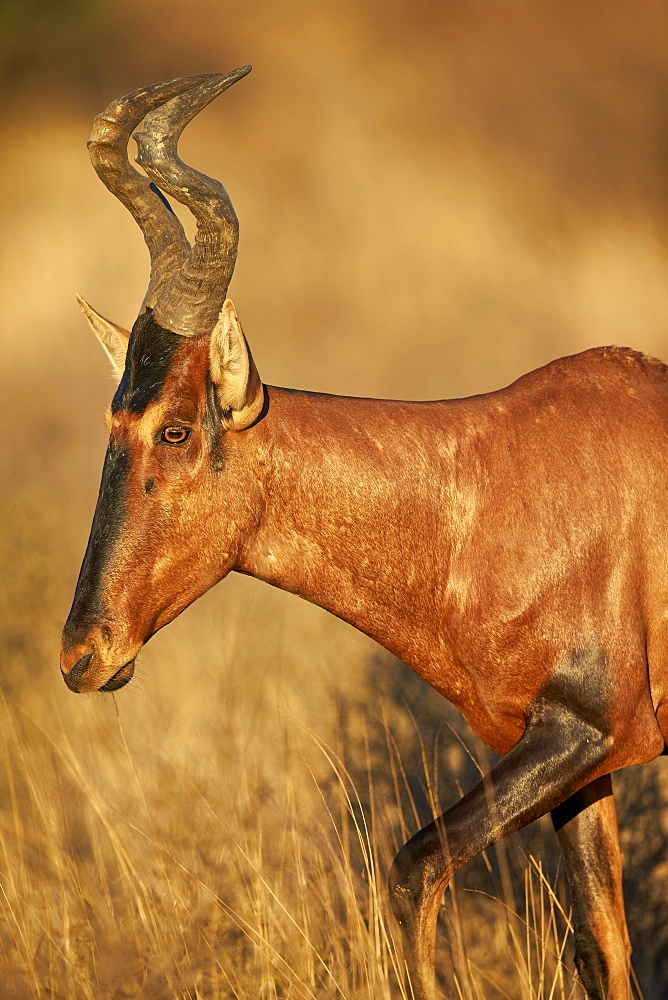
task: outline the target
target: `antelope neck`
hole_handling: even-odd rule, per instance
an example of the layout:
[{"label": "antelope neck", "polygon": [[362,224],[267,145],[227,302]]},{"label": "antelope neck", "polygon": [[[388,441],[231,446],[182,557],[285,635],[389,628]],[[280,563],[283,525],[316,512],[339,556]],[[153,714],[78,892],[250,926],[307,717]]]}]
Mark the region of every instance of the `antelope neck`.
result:
[{"label": "antelope neck", "polygon": [[[434,413],[444,404],[392,402],[321,395],[268,387],[269,405],[266,417],[254,429],[264,505],[257,530],[244,549],[237,569],[317,604],[360,629],[409,663],[435,655],[433,603],[441,589],[430,540],[445,509],[435,470],[442,458],[432,449],[423,448],[413,417],[431,407]],[[397,570],[408,547],[421,565],[420,574],[403,574]],[[425,532],[415,537],[416,515]]]}]

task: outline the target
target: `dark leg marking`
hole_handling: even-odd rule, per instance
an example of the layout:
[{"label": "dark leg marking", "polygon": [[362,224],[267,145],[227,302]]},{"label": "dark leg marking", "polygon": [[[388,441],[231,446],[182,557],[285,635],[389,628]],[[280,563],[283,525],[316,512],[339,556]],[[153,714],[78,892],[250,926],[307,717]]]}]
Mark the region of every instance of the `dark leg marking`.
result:
[{"label": "dark leg marking", "polygon": [[601,650],[573,653],[554,675],[532,710],[523,737],[477,786],[440,817],[413,836],[396,857],[388,877],[392,909],[402,929],[406,964],[415,1000],[430,1000],[434,995],[434,955],[436,922],[442,894],[453,874],[471,858],[509,834],[559,806],[582,787],[604,766],[612,741],[595,705],[608,706],[604,696],[605,678],[595,678],[601,663]]},{"label": "dark leg marking", "polygon": [[603,798],[613,795],[610,775],[605,775],[588,785],[566,800],[560,805],[551,811],[551,816],[554,828],[557,833],[567,824],[588,807]]},{"label": "dark leg marking", "polygon": [[590,1000],[630,1000],[629,966],[630,945],[625,916],[622,889],[622,861],[610,775],[606,775],[586,786],[551,812],[565,863],[572,906],[577,970]]}]

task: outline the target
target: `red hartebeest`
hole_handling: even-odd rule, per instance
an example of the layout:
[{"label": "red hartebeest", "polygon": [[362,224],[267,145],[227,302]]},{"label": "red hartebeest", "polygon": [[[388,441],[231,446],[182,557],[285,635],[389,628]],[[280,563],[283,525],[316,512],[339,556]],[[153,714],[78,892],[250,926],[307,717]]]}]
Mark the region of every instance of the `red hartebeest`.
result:
[{"label": "red hartebeest", "polygon": [[[486,743],[503,757],[483,782],[407,843],[394,861],[389,880],[393,910],[403,930],[404,951],[415,998],[432,997],[435,925],[444,888],[459,866],[506,835],[551,811],[564,856],[572,897],[578,970],[591,999],[629,1000],[629,947],[622,900],[620,850],[609,774],[617,768],[649,761],[664,751],[668,730],[668,370],[662,363],[625,349],[600,348],[554,362],[495,393],[454,401],[412,402],[346,398],[268,387],[262,384],[227,292],[237,252],[237,219],[223,186],[182,163],[175,148],[182,129],[202,108],[249,70],[245,67],[230,74],[193,77],[156,85],[115,101],[96,120],[89,146],[94,166],[104,183],[128,208],[143,231],[152,262],[148,291],[131,335],[81,303],[120,377],[110,414],[110,439],[90,538],[63,637],[62,672],[71,691],[115,691],[130,680],[136,655],[147,640],[232,569],[255,576],[316,603],[375,638],[457,706]],[[185,204],[198,221],[192,249],[162,192]],[[126,148],[131,131],[144,121],[137,140],[144,176],[129,165]]]}]

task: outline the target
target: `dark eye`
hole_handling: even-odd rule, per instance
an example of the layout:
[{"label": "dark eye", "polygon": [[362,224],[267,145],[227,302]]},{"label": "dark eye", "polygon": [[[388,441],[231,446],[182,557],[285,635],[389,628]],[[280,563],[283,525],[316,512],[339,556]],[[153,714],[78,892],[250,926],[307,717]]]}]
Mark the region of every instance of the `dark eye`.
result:
[{"label": "dark eye", "polygon": [[166,443],[173,444],[180,444],[185,442],[188,438],[190,434],[190,430],[186,428],[178,426],[168,426],[162,429],[161,440]]}]

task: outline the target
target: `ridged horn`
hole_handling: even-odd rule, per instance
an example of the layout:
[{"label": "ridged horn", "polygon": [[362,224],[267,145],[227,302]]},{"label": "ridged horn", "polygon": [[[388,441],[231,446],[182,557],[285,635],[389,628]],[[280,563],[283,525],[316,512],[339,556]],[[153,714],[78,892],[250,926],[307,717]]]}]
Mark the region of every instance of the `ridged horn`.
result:
[{"label": "ridged horn", "polygon": [[177,144],[184,127],[209,103],[250,71],[251,66],[244,66],[228,74],[212,76],[151,112],[145,117],[142,129],[134,134],[138,147],[137,161],[156,186],[186,206],[196,218],[197,230],[194,245],[178,270],[145,300],[145,304],[153,308],[155,320],[162,326],[184,336],[211,332],[220,313],[234,268],[238,243],[238,222],[233,206],[222,184],[187,165],[178,157]]},{"label": "ridged horn", "polygon": [[174,97],[194,88],[212,76],[208,74],[177,79],[137,90],[110,103],[108,107],[95,118],[88,146],[93,167],[104,184],[127,208],[142,230],[151,257],[151,275],[146,300],[154,298],[158,291],[180,268],[188,258],[190,247],[180,222],[159,192],[147,177],[136,170],[128,161],[127,146],[131,133],[147,114]]}]

